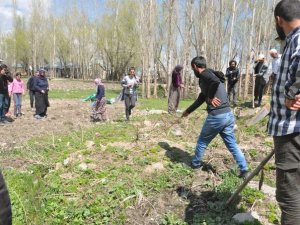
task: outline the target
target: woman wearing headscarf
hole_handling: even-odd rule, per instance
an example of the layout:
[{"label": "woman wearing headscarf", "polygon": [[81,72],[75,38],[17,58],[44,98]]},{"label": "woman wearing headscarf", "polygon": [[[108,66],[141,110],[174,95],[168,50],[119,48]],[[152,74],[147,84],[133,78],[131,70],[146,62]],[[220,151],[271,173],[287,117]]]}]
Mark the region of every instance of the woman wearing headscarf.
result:
[{"label": "woman wearing headscarf", "polygon": [[35,95],[35,106],[36,110],[35,117],[37,119],[41,119],[46,117],[47,115],[47,109],[50,105],[49,104],[48,95],[49,87],[48,80],[45,75],[45,70],[41,69],[40,71],[39,69],[39,74],[34,81],[34,89],[36,90]]},{"label": "woman wearing headscarf", "polygon": [[171,113],[176,113],[176,112],[178,108],[180,97],[180,91],[184,86],[182,82],[181,72],[183,68],[181,65],[177,65],[173,70],[172,75],[172,81],[170,87],[168,102],[168,111],[171,115]]},{"label": "woman wearing headscarf", "polygon": [[106,111],[106,106],[105,89],[104,85],[99,77],[94,80],[94,82],[96,86],[96,97],[95,95],[96,101],[93,107],[91,117],[92,121],[105,121],[107,120]]}]

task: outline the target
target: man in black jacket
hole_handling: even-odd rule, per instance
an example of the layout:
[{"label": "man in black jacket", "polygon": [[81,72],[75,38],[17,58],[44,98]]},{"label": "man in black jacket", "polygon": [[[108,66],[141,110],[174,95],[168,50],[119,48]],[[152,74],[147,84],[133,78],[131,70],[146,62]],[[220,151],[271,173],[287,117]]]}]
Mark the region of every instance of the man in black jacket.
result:
[{"label": "man in black jacket", "polygon": [[225,76],[226,76],[228,84],[227,90],[228,96],[229,101],[231,101],[231,95],[233,95],[233,105],[235,106],[237,102],[237,97],[238,81],[240,77],[239,67],[238,69],[237,64],[238,63],[234,60],[231,60],[229,63],[229,67],[227,68]]},{"label": "man in black jacket", "polygon": [[35,76],[34,74],[28,79],[27,84],[27,88],[29,92],[30,99],[30,103],[31,111],[34,111],[34,107],[35,93],[34,84],[34,80],[36,77],[37,75],[38,77],[38,71]]},{"label": "man in black jacket", "polygon": [[10,74],[6,65],[2,64],[1,66],[0,64],[0,124],[4,124],[11,123],[6,119],[5,115],[7,111],[8,107],[9,98],[8,87],[8,81],[12,83],[13,79],[10,75]]},{"label": "man in black jacket", "polygon": [[210,142],[219,134],[222,138],[226,146],[233,156],[239,168],[240,172],[238,176],[244,178],[248,175],[248,166],[244,155],[237,144],[234,133],[234,116],[230,110],[229,103],[224,83],[225,79],[218,76],[218,78],[214,72],[214,71],[206,68],[206,62],[205,58],[201,56],[197,56],[190,62],[195,75],[199,80],[199,84],[201,91],[196,101],[187,109],[183,112],[182,117],[186,117],[205,102],[206,102],[208,115],[202,128],[196,147],[194,156],[192,160],[192,168],[200,168],[202,165],[202,159],[205,151]]}]

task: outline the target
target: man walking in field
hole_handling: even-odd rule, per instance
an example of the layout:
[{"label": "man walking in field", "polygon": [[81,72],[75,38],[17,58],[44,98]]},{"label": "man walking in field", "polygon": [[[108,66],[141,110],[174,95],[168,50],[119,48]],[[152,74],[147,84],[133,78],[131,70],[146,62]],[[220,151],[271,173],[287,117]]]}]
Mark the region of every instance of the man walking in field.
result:
[{"label": "man walking in field", "polygon": [[238,165],[240,171],[238,177],[245,178],[248,174],[248,166],[244,155],[237,144],[234,133],[234,118],[233,114],[230,110],[229,103],[224,83],[225,79],[215,75],[214,71],[206,68],[206,62],[205,58],[201,56],[197,56],[190,62],[195,75],[199,80],[199,84],[201,91],[196,101],[187,109],[183,112],[182,117],[186,117],[204,103],[206,101],[208,115],[204,123],[196,146],[195,153],[192,160],[192,168],[200,168],[203,164],[202,159],[205,151],[210,142],[219,134],[222,138],[228,150],[230,151]]},{"label": "man walking in field", "polygon": [[296,0],[284,0],[279,2],[275,8],[274,14],[276,23],[276,29],[280,39],[286,42],[282,53],[281,62],[273,83],[271,101],[271,109],[268,127],[269,134],[273,136],[275,152],[276,176],[276,198],[282,212],[281,221],[281,225],[296,225],[300,224],[300,110],[300,20],[300,1]]},{"label": "man walking in field", "polygon": [[132,113],[132,110],[135,106],[137,99],[137,92],[136,90],[138,86],[139,82],[135,75],[135,68],[133,67],[132,66],[129,70],[129,74],[124,77],[121,83],[123,88],[124,88],[124,94],[125,110],[126,120],[129,121]]}]

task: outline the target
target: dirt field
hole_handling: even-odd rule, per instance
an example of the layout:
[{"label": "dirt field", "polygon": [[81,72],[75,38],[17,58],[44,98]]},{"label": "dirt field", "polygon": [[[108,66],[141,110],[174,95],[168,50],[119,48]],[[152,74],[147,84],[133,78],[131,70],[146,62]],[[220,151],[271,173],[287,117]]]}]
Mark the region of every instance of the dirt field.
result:
[{"label": "dirt field", "polygon": [[[56,134],[65,134],[82,128],[86,128],[94,125],[95,124],[90,122],[90,117],[91,107],[90,102],[83,102],[79,99],[67,99],[62,100],[49,98],[50,106],[48,109],[48,117],[39,121],[33,117],[34,113],[31,111],[28,96],[25,96],[22,105],[22,112],[26,115],[16,118],[14,122],[0,127],[0,136],[2,137],[0,141],[0,149],[5,149],[17,146],[34,137]],[[50,88],[58,90],[61,89],[68,90],[89,89],[93,88],[93,82],[69,81],[52,80],[50,83]],[[118,115],[122,113],[124,109],[123,103],[118,103],[113,105],[107,105],[108,115],[109,120],[115,119]],[[117,85],[113,84],[108,84],[109,88],[116,88]],[[11,113],[13,110],[13,102],[10,109]]]}]

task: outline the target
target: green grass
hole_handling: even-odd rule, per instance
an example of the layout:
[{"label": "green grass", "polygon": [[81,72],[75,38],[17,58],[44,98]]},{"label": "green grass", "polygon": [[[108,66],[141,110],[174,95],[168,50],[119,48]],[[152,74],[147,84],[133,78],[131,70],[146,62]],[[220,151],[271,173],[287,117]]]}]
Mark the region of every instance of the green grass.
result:
[{"label": "green grass", "polygon": [[[82,99],[87,97],[95,93],[95,91],[94,89],[84,90],[61,90],[56,89],[49,91],[49,98],[52,99]],[[116,90],[106,90],[106,99],[118,97],[117,96],[119,95],[120,91]]]},{"label": "green grass", "polygon": [[[156,109],[168,111],[168,99],[166,98],[148,99],[139,98],[138,100],[139,108],[142,109],[149,109],[147,110]],[[194,101],[193,99],[188,99],[190,100],[180,100],[179,107],[182,111],[189,107]],[[201,108],[200,110],[205,108],[205,103]]]},{"label": "green grass", "polygon": [[[166,155],[166,150],[161,148],[157,143],[151,143],[151,135],[144,143],[137,145],[139,130],[134,123],[115,122],[102,124],[91,128],[77,131],[70,134],[29,140],[25,147],[5,152],[5,157],[9,159],[20,158],[27,159],[34,162],[23,170],[3,170],[8,186],[12,201],[14,216],[14,224],[102,224],[126,225],[127,213],[128,208],[135,206],[140,199],[146,199],[144,203],[156,203],[161,193],[174,193],[179,184],[188,188],[193,185],[195,172],[181,162],[183,156],[180,151],[172,153],[172,157]],[[211,179],[203,180],[201,193],[193,193],[186,199],[182,200],[182,204],[188,204],[196,208],[191,224],[213,225],[218,224],[234,224],[232,217],[235,213],[244,211],[249,209],[257,199],[264,199],[264,195],[259,191],[249,188],[244,189],[239,200],[226,209],[224,203],[241,182],[236,176],[236,171],[229,171],[218,177],[217,184]],[[91,90],[51,90],[49,98],[66,99],[82,99],[95,92]],[[168,210],[160,214],[160,224],[177,225],[186,225],[187,223],[180,213]],[[167,110],[167,99],[146,99],[138,98],[138,109],[156,109]],[[162,138],[166,136],[169,141],[187,143],[196,138],[192,135],[198,135],[198,130],[187,137],[178,137],[167,135],[168,131],[158,127],[158,132],[152,135]],[[149,119],[153,124],[166,122],[175,117],[161,114],[145,116],[134,117],[134,121],[139,123]],[[199,127],[203,121],[205,104],[189,119],[188,129],[193,131],[195,123]],[[164,166],[165,170],[149,174],[144,173],[145,167],[160,161]],[[266,124],[265,120],[259,125],[248,127],[244,135],[252,136],[258,133],[264,135],[261,129]],[[268,212],[267,216],[270,222],[276,222],[276,205],[268,205]],[[194,100],[181,100],[179,108],[183,110],[192,104]],[[205,204],[202,211],[198,212],[197,209],[199,202],[195,202],[199,197],[203,199]],[[90,168],[83,170],[79,168],[80,163],[85,163],[89,166],[93,164],[97,165],[97,169]],[[106,90],[107,98],[116,97],[120,91]],[[133,143],[131,148],[115,145],[116,142],[124,142]],[[249,150],[250,157],[255,157],[259,154],[254,147]],[[93,141],[96,145],[92,148],[86,146],[86,141]],[[211,149],[219,147],[219,143],[217,139],[210,147]],[[71,159],[71,155],[75,159],[64,165],[65,159]],[[204,192],[210,192],[210,196],[200,196]],[[257,221],[249,224],[256,225],[261,224]],[[240,121],[242,127],[247,121]],[[272,168],[265,170],[269,172]],[[184,150],[188,152],[188,147]],[[189,153],[193,152],[192,148]]]},{"label": "green grass", "polygon": [[[34,158],[37,150],[41,161],[47,160],[48,164],[31,165],[26,172],[14,170],[6,170],[5,175],[12,198],[15,224],[38,224],[123,224],[126,219],[126,210],[128,206],[132,205],[141,194],[149,198],[155,196],[163,190],[174,187],[178,179],[185,180],[188,184],[191,179],[191,170],[181,165],[170,167],[166,164],[166,171],[146,176],[139,176],[146,166],[157,161],[157,152],[163,149],[150,148],[138,153],[137,149],[124,149],[120,147],[109,147],[110,143],[127,140],[129,143],[135,140],[135,129],[133,125],[124,123],[112,124],[106,123],[101,126],[64,136],[54,137],[54,141],[50,138],[29,141],[30,150],[23,149],[27,154],[17,153],[27,159]],[[96,157],[102,157],[101,170],[80,170],[78,166],[80,162],[78,158],[73,162],[54,171],[56,163],[63,163],[65,159],[76,152],[84,157],[83,163],[97,163]],[[88,149],[85,144],[87,140],[95,140],[95,149]],[[59,176],[70,173],[73,175],[67,179],[63,179]],[[101,133],[101,140],[95,137],[96,132]],[[149,162],[141,165],[139,161],[147,160]],[[133,164],[128,164],[129,157],[133,160]],[[103,150],[102,145],[108,146]],[[106,159],[111,161],[105,163]]]}]

